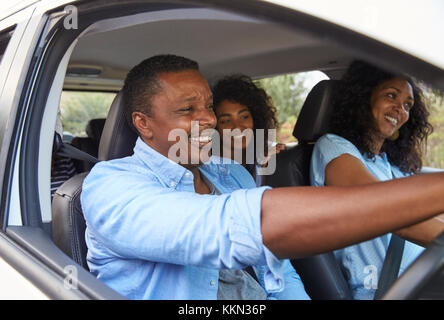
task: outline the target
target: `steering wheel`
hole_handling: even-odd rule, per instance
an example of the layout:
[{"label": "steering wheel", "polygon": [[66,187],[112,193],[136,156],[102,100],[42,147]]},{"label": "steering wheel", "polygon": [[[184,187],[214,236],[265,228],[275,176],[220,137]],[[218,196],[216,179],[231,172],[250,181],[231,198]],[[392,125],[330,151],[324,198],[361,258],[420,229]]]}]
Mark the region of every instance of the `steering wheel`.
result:
[{"label": "steering wheel", "polygon": [[423,299],[444,299],[444,232],[441,232],[431,243],[427,248],[408,268],[395,282],[389,289],[382,299],[385,300],[400,300]]}]

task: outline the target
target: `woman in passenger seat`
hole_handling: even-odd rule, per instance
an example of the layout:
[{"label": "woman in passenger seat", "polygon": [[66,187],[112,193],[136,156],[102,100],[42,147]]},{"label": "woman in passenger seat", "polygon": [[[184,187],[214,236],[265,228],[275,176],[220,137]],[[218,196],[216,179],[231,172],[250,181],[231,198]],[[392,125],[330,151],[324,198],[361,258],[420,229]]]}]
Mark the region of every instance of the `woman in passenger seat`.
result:
[{"label": "woman in passenger seat", "polygon": [[[285,149],[285,144],[269,142],[271,130],[276,129],[278,124],[275,114],[276,110],[272,104],[271,97],[267,95],[266,91],[256,85],[251,78],[245,75],[233,75],[220,79],[213,88],[213,102],[214,109],[217,119],[216,129],[218,130],[222,143],[222,148],[221,157],[230,158],[238,162],[244,166],[256,180],[256,184],[260,186],[265,184],[265,176],[258,174],[258,166],[266,167],[271,156]],[[259,145],[263,145],[264,149],[259,151],[256,147],[258,146],[257,139],[263,139]]]},{"label": "woman in passenger seat", "polygon": [[[317,186],[347,186],[399,178],[418,173],[423,165],[421,159],[424,143],[433,129],[427,119],[429,114],[424,104],[421,91],[413,81],[404,75],[392,74],[361,61],[355,61],[350,66],[344,76],[335,96],[329,133],[323,136],[317,141],[312,155],[310,172],[311,184]],[[336,251],[335,255],[344,271],[355,299],[373,299],[391,235],[387,235]],[[444,228],[438,217],[408,228],[395,232],[398,236],[422,245],[439,234]],[[424,248],[406,240],[400,270],[400,274],[414,261]],[[371,272],[377,272],[378,277],[372,277]],[[384,199],[375,199],[375,201],[384,201]]]}]

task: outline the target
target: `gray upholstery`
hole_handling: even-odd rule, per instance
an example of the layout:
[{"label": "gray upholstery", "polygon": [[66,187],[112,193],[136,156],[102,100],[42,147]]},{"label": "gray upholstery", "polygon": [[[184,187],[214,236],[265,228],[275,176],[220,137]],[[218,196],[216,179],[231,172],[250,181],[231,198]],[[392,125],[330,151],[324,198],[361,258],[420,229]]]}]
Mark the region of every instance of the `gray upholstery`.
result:
[{"label": "gray upholstery", "polygon": [[125,157],[133,154],[133,150],[137,137],[137,133],[131,128],[129,126],[126,120],[124,112],[124,105],[121,91],[115,98],[111,107],[105,124],[100,142],[98,156],[100,160],[108,160]]},{"label": "gray upholstery", "polygon": [[85,234],[86,224],[82,212],[80,202],[80,195],[82,183],[88,172],[84,172],[73,177],[68,180],[58,188],[54,196],[52,204],[52,233],[54,243],[67,255],[84,268],[88,269],[86,261],[87,248],[85,241]]}]

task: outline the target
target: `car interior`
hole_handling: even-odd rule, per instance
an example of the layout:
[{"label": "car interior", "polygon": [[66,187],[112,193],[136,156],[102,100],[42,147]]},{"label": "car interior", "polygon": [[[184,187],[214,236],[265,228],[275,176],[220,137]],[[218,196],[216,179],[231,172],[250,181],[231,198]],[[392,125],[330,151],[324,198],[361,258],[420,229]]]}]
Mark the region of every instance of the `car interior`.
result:
[{"label": "car interior", "polygon": [[[256,79],[272,75],[312,70],[321,70],[331,77],[337,77],[352,59],[344,52],[306,35],[298,34],[274,24],[264,23],[255,19],[207,9],[181,9],[168,12],[146,14],[139,23],[117,28],[117,22],[103,26],[104,31],[84,35],[78,42],[72,53],[64,82],[64,89],[77,90],[113,90],[120,89],[127,71],[143,59],[159,53],[171,53],[186,56],[198,61],[202,72],[211,83],[219,77],[233,73],[244,73]],[[324,81],[313,88],[304,105],[293,133],[300,143],[278,156],[276,173],[269,178],[271,187],[309,185],[308,173],[311,150],[316,139],[322,135],[329,112],[328,107],[333,81]],[[86,174],[82,173],[67,182],[56,192],[52,205],[52,222],[53,238],[56,245],[86,269],[86,248],[84,240],[85,224],[81,211],[80,200],[81,185]],[[74,138],[71,144],[103,161],[131,155],[137,137],[127,125],[124,117],[122,97],[119,93],[114,100],[103,128],[100,144],[96,143],[99,131],[98,120],[92,120],[88,125],[88,138]],[[350,299],[351,295],[344,278],[331,252],[307,259],[294,260],[293,264],[299,272],[312,299]],[[93,165],[86,161],[76,160],[76,167],[86,173]],[[96,125],[95,132],[91,132],[91,125]]]},{"label": "car interior", "polygon": [[[323,80],[313,87],[306,99],[293,131],[298,143],[277,155],[277,171],[266,180],[272,187],[309,185],[309,162],[314,143],[324,133],[330,114],[330,98],[339,79],[351,61],[357,58],[367,59],[371,56],[362,51],[353,50],[336,42],[314,21],[311,27],[295,28],[272,19],[262,18],[244,13],[241,9],[232,11],[211,7],[170,4],[163,5],[139,7],[117,13],[114,7],[113,14],[103,16],[84,28],[80,34],[73,38],[68,50],[59,53],[60,57],[42,116],[42,123],[54,123],[62,90],[70,91],[117,92],[106,119],[91,119],[87,128],[88,137],[74,137],[72,145],[102,161],[131,155],[137,136],[127,125],[123,113],[123,104],[120,92],[127,72],[144,59],[157,54],[169,53],[188,57],[198,62],[202,73],[211,85],[220,77],[235,73],[244,73],[255,79],[284,74],[318,70],[327,75],[330,80]],[[87,250],[84,238],[85,225],[80,204],[81,187],[83,180],[93,165],[88,161],[75,159],[78,174],[64,183],[57,191],[51,204],[49,193],[51,150],[55,127],[49,125],[39,128],[41,145],[36,161],[39,165],[38,176],[46,182],[39,184],[39,201],[45,229],[57,247],[70,258],[87,270],[86,257]],[[306,289],[312,299],[351,299],[351,294],[341,270],[331,251],[307,258],[291,260],[303,281]]]}]

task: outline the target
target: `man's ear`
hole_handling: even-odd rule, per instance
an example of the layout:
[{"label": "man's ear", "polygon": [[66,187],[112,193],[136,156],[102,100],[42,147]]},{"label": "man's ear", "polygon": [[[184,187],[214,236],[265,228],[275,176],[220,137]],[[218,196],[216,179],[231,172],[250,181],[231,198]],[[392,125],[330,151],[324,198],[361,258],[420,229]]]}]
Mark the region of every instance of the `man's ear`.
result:
[{"label": "man's ear", "polygon": [[149,140],[153,137],[153,132],[151,126],[151,118],[142,112],[136,111],[132,113],[132,118],[133,124],[138,131],[142,138],[144,138]]}]

